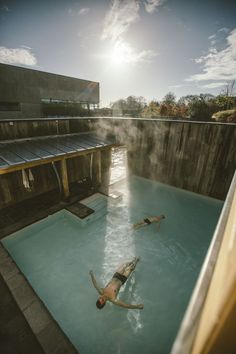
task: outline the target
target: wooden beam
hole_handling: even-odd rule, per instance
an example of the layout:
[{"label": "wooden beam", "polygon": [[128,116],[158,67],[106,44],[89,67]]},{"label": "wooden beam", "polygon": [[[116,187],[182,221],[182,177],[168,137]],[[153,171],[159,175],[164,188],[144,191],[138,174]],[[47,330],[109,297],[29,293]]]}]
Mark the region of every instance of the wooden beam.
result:
[{"label": "wooden beam", "polygon": [[70,194],[69,189],[68,175],[67,170],[67,163],[65,158],[64,158],[60,161],[61,167],[61,173],[62,179],[63,193],[65,198],[68,198]]}]

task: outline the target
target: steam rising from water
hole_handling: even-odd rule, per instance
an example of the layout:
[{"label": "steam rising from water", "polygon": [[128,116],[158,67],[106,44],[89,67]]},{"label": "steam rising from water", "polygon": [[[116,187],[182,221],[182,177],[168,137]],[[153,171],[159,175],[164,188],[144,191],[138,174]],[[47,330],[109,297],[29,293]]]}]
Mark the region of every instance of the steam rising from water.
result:
[{"label": "steam rising from water", "polygon": [[110,184],[111,185],[127,177],[127,152],[125,147],[120,147],[122,148],[114,148],[112,151],[111,171]]}]

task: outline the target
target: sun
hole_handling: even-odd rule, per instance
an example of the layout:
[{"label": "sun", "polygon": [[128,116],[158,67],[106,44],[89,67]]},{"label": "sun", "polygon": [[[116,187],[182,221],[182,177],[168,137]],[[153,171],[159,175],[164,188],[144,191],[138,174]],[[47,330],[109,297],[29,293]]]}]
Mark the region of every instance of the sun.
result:
[{"label": "sun", "polygon": [[110,53],[110,60],[113,65],[118,66],[122,66],[125,64],[132,62],[132,49],[129,45],[128,43],[122,42],[116,42]]}]

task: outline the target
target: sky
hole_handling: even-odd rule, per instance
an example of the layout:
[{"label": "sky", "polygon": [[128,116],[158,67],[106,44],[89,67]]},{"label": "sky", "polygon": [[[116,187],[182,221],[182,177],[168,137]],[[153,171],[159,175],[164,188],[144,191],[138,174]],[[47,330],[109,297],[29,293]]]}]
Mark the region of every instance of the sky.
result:
[{"label": "sky", "polygon": [[229,0],[47,0],[0,0],[0,62],[88,80],[100,82],[100,107],[106,107],[112,102],[131,95],[144,97],[147,101],[160,100],[171,90],[177,98],[190,94],[210,93],[215,95],[220,94],[227,83],[236,79],[236,1]]}]

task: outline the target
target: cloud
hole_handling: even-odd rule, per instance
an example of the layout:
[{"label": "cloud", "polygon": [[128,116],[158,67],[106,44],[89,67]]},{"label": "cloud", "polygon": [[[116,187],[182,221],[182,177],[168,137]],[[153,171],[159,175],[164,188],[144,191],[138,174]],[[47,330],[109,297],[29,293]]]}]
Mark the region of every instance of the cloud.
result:
[{"label": "cloud", "polygon": [[110,9],[107,13],[105,18],[103,31],[102,35],[102,39],[109,39],[115,41],[120,38],[123,34],[127,32],[131,24],[135,23],[139,18],[138,12],[139,10],[139,2],[135,0],[114,0]]},{"label": "cloud", "polygon": [[215,38],[216,36],[216,34],[214,34],[208,37],[209,41],[210,40]]},{"label": "cloud", "polygon": [[24,49],[32,50],[32,48],[28,46],[22,45],[21,44],[21,48],[26,48]]},{"label": "cloud", "polygon": [[179,88],[193,86],[189,84],[177,84],[175,85],[169,85],[168,88]]},{"label": "cloud", "polygon": [[[127,32],[131,24],[135,23],[139,18],[139,13],[141,0],[113,0],[110,8],[105,17],[104,26],[102,35],[102,39],[110,39],[114,41],[121,38],[122,35]],[[145,8],[148,13],[153,13],[157,8],[159,6],[163,4],[165,0],[143,0]]]},{"label": "cloud", "polygon": [[151,50],[145,50],[138,52],[136,52],[134,48],[133,48],[126,42],[125,42],[120,41],[115,43],[111,57],[112,57],[113,61],[130,63],[151,62],[152,60],[157,54]]},{"label": "cloud", "polygon": [[186,79],[186,81],[193,81],[214,80],[218,81],[219,80],[232,80],[236,79],[236,28],[230,32],[227,38],[227,44],[225,48],[221,50],[217,50],[217,49],[213,47],[209,48],[208,54],[199,58],[195,59],[195,63],[202,63],[202,73],[193,75]]},{"label": "cloud", "polygon": [[72,8],[68,8],[67,13],[68,11],[69,16],[78,16],[87,15],[90,10],[90,8],[81,8],[80,10]]},{"label": "cloud", "polygon": [[[150,63],[157,54],[157,53],[149,49],[145,49],[138,52],[127,42],[124,40],[124,36],[127,32],[132,24],[136,23],[139,20],[140,0],[113,0],[110,8],[106,14],[104,21],[103,30],[101,37],[102,40],[106,40],[110,42],[113,48],[111,54],[106,56],[112,58],[114,62],[137,63],[143,62]],[[164,0],[146,0],[145,3],[146,11],[152,13],[158,5],[159,6]],[[117,60],[114,58],[117,57]]]},{"label": "cloud", "polygon": [[87,13],[91,10],[88,8],[81,8],[83,9],[79,10],[78,15],[84,15],[89,14]]},{"label": "cloud", "polygon": [[142,62],[151,63],[153,60],[158,54],[155,52],[151,50],[144,50],[138,53],[133,52],[133,62]]},{"label": "cloud", "polygon": [[155,12],[157,8],[158,7],[163,4],[163,2],[166,0],[146,0],[144,3],[145,8],[147,12],[151,14]]},{"label": "cloud", "polygon": [[217,88],[224,86],[228,85],[227,84],[227,82],[212,82],[214,83],[204,84],[206,85],[201,85],[202,88],[206,88],[210,89]]},{"label": "cloud", "polygon": [[38,63],[37,62],[35,55],[32,53],[30,49],[25,47],[23,48],[8,48],[1,46],[0,47],[0,61],[1,63],[10,64],[20,64],[30,66],[34,66]]},{"label": "cloud", "polygon": [[230,31],[229,28],[225,27],[222,28],[217,31],[220,32],[228,33]]}]

